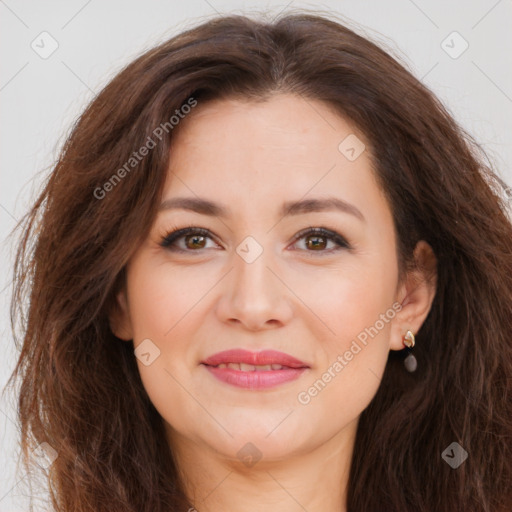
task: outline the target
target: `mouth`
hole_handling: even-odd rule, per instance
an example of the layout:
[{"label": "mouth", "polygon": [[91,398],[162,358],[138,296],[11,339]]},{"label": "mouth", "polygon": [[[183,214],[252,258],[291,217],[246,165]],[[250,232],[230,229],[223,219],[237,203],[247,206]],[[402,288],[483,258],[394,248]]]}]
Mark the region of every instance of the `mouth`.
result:
[{"label": "mouth", "polygon": [[286,369],[290,369],[290,367],[279,364],[255,365],[243,363],[236,363],[230,362],[228,363],[222,363],[214,366],[208,365],[216,368],[229,368],[235,370],[246,372],[259,371],[272,371]]},{"label": "mouth", "polygon": [[223,382],[237,387],[249,389],[260,389],[271,388],[299,378],[310,367],[302,361],[282,352],[268,350],[255,353],[240,349],[235,349],[218,353],[209,357],[201,363],[214,377]]}]

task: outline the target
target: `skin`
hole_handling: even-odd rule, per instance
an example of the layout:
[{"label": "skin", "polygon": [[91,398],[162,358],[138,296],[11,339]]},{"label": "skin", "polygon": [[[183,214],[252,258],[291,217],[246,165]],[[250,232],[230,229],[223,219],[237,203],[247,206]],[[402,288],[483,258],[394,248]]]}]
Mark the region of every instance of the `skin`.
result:
[{"label": "skin", "polygon": [[[226,219],[183,210],[160,210],[147,238],[128,263],[126,285],[118,295],[118,309],[110,315],[113,333],[136,346],[148,337],[161,353],[148,367],[136,359],[146,392],[164,420],[170,445],[176,458],[188,496],[199,512],[228,511],[341,511],[346,510],[346,488],[358,419],[378,389],[390,350],[401,350],[407,328],[416,334],[428,314],[435,292],[435,282],[417,269],[399,283],[395,232],[390,208],[373,175],[368,149],[351,162],[337,148],[349,133],[364,141],[364,136],[325,103],[280,93],[259,104],[232,99],[201,104],[182,122],[172,144],[170,167],[162,196],[164,200],[182,196],[208,198],[231,209],[233,216]],[[241,389],[217,380],[200,363],[208,356],[231,347],[252,350],[275,349],[294,356],[311,366],[298,379],[264,391]],[[372,325],[396,303],[401,308],[322,390],[305,405],[297,397],[323,375],[361,332]],[[365,220],[341,211],[310,212],[283,218],[278,213],[283,201],[335,196],[357,207]],[[189,252],[176,253],[159,245],[165,234],[190,225],[211,230],[213,237],[198,240],[183,237],[174,244]],[[312,226],[335,230],[349,242],[351,249],[338,248],[335,242],[317,235],[296,238],[299,231]],[[255,239],[264,252],[249,264],[235,250],[248,235]],[[423,240],[416,246],[415,257],[427,269],[435,269],[435,256]],[[236,453],[249,442],[257,448],[262,458],[249,468]]]}]

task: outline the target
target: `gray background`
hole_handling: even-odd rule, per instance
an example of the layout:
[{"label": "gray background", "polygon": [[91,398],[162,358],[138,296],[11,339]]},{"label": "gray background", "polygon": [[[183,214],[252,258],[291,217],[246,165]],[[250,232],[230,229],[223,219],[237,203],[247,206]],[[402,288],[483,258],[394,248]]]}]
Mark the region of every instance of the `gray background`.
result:
[{"label": "gray background", "polygon": [[[283,10],[301,8],[333,10],[341,14],[354,29],[382,45],[437,94],[459,123],[481,143],[504,180],[512,185],[512,40],[510,33],[512,18],[512,0],[431,1],[421,0],[304,2],[196,0],[185,2],[154,0],[105,0],[38,1],[0,0],[0,98],[2,115],[0,126],[0,266],[0,328],[1,332],[0,389],[4,386],[16,360],[8,315],[13,255],[13,244],[7,236],[34,198],[76,116],[110,78],[135,56],[192,24],[205,20],[220,13],[250,13],[265,10],[274,15]],[[0,512],[27,510],[27,495],[37,496],[36,510],[46,510],[44,488],[27,488],[28,480],[22,470],[16,472],[18,455],[16,415],[12,390],[0,398]],[[43,54],[58,44],[57,49],[49,56]],[[458,56],[467,43],[469,48]]]}]

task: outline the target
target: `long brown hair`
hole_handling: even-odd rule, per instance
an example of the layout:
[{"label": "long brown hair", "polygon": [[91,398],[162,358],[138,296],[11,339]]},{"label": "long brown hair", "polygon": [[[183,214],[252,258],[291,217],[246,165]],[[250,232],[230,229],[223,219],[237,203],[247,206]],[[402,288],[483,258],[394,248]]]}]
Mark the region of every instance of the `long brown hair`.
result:
[{"label": "long brown hair", "polygon": [[[10,313],[20,356],[11,378],[20,380],[19,416],[25,465],[30,463],[29,451],[46,441],[59,454],[48,471],[51,499],[56,511],[185,511],[190,505],[183,493],[174,459],[165,437],[162,420],[146,394],[138,372],[131,344],[122,343],[111,332],[108,319],[117,292],[123,284],[125,264],[146,236],[156,214],[170,156],[170,143],[176,127],[168,120],[192,100],[202,105],[211,99],[233,97],[262,102],[271,94],[285,92],[323,101],[356,125],[367,138],[376,176],[393,212],[401,272],[408,267],[417,240],[429,242],[438,259],[437,293],[414,349],[419,365],[415,374],[404,371],[401,352],[391,352],[379,390],[360,418],[349,481],[348,508],[350,512],[400,511],[501,511],[512,507],[512,228],[497,175],[476,142],[453,119],[432,92],[380,47],[341,24],[303,11],[284,15],[271,22],[236,15],[214,18],[180,34],[137,58],[102,90],[78,119],[40,196],[19,225],[23,227],[14,270],[15,288]],[[440,455],[454,441],[470,454],[455,470]],[[129,160],[150,138],[156,143],[143,159]],[[159,139],[154,130],[164,126]]]}]

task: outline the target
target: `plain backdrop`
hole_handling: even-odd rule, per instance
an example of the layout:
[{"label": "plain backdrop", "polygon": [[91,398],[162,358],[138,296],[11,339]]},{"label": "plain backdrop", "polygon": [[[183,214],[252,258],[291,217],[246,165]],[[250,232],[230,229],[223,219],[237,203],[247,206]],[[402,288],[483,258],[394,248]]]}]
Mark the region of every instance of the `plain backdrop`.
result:
[{"label": "plain backdrop", "polygon": [[[4,387],[17,359],[10,329],[9,308],[12,275],[13,243],[5,239],[33,200],[58,153],[72,124],[83,108],[116,72],[140,53],[186,28],[217,15],[230,13],[251,14],[265,11],[271,14],[303,8],[335,11],[340,14],[353,29],[380,44],[437,94],[458,122],[481,143],[503,179],[510,185],[512,181],[512,39],[509,34],[512,23],[512,0],[460,0],[448,2],[441,0],[337,0],[322,2],[277,1],[191,0],[185,2],[157,0],[70,0],[66,1],[0,0],[0,100],[1,104],[0,133],[0,269],[0,325],[1,333],[0,388]],[[21,469],[17,473],[18,433],[14,390],[7,390],[0,399],[0,512],[28,511],[28,495],[36,496],[36,510],[46,510],[44,487],[29,489],[27,476]]]}]

